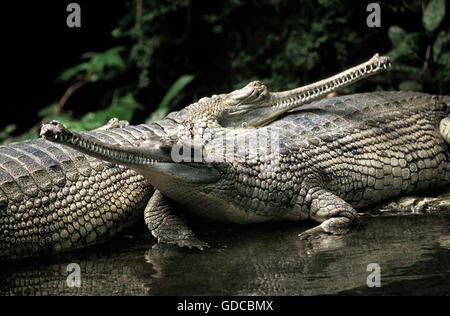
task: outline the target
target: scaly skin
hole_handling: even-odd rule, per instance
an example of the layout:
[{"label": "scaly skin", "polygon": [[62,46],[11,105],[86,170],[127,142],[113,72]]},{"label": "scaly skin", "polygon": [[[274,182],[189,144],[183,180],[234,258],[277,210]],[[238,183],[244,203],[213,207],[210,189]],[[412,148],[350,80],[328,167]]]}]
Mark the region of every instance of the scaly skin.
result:
[{"label": "scaly skin", "polygon": [[[143,177],[126,168],[114,166],[65,147],[42,140],[35,140],[27,142],[0,147],[0,260],[22,258],[45,253],[55,253],[75,249],[106,240],[135,222],[145,206],[145,221],[158,241],[202,248],[205,244],[197,240],[189,229],[175,216],[167,215],[166,210],[172,205],[158,192],[152,197],[153,189]],[[330,92],[382,71],[390,65],[389,58],[375,55],[371,60],[330,78],[301,88],[279,93],[269,93],[262,83],[255,82],[242,89],[212,98],[224,102],[210,102],[211,98],[205,98],[182,111],[170,114],[166,119],[148,126],[129,127],[104,131],[89,132],[84,135],[112,144],[130,146],[136,144],[141,137],[150,133],[149,143],[156,138],[170,139],[172,135],[176,136],[179,126],[191,125],[194,129],[219,116],[222,124],[234,127],[243,125],[243,117],[252,117],[249,127],[266,124],[291,109],[324,96]],[[159,143],[153,150],[155,155],[165,147],[170,148],[170,144]],[[171,225],[160,225],[162,219]]]},{"label": "scaly skin", "polygon": [[[355,209],[366,208],[389,198],[434,187],[447,186],[450,182],[450,172],[448,142],[448,96],[444,97],[412,92],[379,92],[345,96],[316,102],[306,105],[263,127],[242,129],[221,128],[216,122],[211,122],[212,131],[191,121],[183,128],[179,127],[177,136],[181,142],[186,142],[186,135],[193,137],[203,136],[203,161],[193,163],[189,161],[176,162],[163,155],[168,150],[155,150],[154,142],[143,143],[142,148],[111,146],[70,132],[57,122],[44,126],[43,135],[52,140],[61,142],[88,154],[130,167],[146,177],[159,193],[159,199],[146,213],[157,213],[155,219],[175,216],[170,201],[182,204],[190,211],[204,218],[239,223],[261,222],[272,220],[298,220],[310,218],[322,223],[301,234],[302,239],[318,233],[344,234],[354,225],[358,223],[358,215]],[[243,160],[235,159],[226,151],[216,151],[221,147],[230,148],[241,139],[268,139],[275,136],[279,143],[279,151],[264,155],[245,156]],[[154,234],[164,237],[176,235],[169,223],[164,229],[164,221],[157,222],[159,231]],[[180,112],[171,116],[170,121],[180,121],[185,114]],[[184,242],[190,231],[178,230],[178,234]],[[221,96],[208,100],[213,104],[222,104]],[[236,154],[242,147],[237,147],[231,154]],[[249,146],[247,154],[256,148]],[[192,244],[198,246],[199,242],[194,240]]]},{"label": "scaly skin", "polygon": [[[79,248],[110,239],[115,234],[122,231],[142,218],[142,211],[154,190],[145,179],[128,168],[113,165],[90,157],[72,149],[40,139],[0,147],[0,259],[9,259],[22,258],[45,253],[55,253]],[[129,126],[125,128],[118,128],[105,131],[93,131],[86,134],[107,142],[125,145],[133,142],[141,136],[142,128]]]}]

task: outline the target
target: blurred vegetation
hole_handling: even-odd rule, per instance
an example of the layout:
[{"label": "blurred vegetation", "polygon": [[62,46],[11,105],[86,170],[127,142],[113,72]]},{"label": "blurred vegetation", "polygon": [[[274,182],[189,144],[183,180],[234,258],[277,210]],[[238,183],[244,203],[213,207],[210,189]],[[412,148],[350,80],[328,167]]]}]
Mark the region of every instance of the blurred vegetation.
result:
[{"label": "blurred vegetation", "polygon": [[394,73],[392,74],[393,82],[399,90],[404,90],[429,91],[441,94],[450,94],[450,34],[448,25],[446,29],[440,27],[446,15],[446,0],[430,0],[426,6],[422,5],[422,28],[415,29],[408,32],[399,25],[391,25],[388,30],[388,35],[394,48],[387,53],[393,60],[393,66]]},{"label": "blurred vegetation", "polygon": [[[0,132],[0,142],[8,142],[37,137],[40,124],[56,118],[74,130],[93,129],[105,124],[111,116],[138,124],[162,118],[170,111],[177,110],[204,96],[228,92],[253,80],[261,80],[273,91],[289,89],[314,82],[366,60],[376,52],[389,55],[394,63],[390,72],[374,77],[344,89],[339,94],[378,90],[413,90],[439,94],[450,94],[450,20],[446,0],[379,1],[381,8],[381,28],[369,28],[366,24],[368,1],[332,0],[299,1],[271,0],[192,1],[186,0],[126,0],[124,15],[117,18],[117,26],[110,32],[118,45],[103,52],[87,52],[82,55],[78,64],[60,74],[55,84],[68,87],[64,96],[55,96],[55,103],[45,106],[36,114],[39,121],[26,134],[14,135],[15,125],[9,125]],[[98,83],[106,83],[109,87],[95,106],[97,110],[86,113],[76,112],[76,104],[70,104],[71,96],[87,86],[105,88]],[[86,99],[77,102],[94,102]]]}]

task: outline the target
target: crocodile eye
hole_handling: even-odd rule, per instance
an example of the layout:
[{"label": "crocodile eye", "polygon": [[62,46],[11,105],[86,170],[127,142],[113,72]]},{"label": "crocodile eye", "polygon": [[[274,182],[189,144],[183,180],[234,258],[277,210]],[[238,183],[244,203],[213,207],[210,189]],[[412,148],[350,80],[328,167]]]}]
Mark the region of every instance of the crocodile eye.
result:
[{"label": "crocodile eye", "polygon": [[244,87],[235,91],[231,92],[228,96],[229,97],[236,102],[242,104],[247,104],[259,102],[265,99],[268,95],[268,91],[266,86],[261,82],[259,81],[255,81],[248,84]]},{"label": "crocodile eye", "polygon": [[228,96],[232,99],[236,101],[240,101],[245,100],[251,95],[253,91],[253,87],[249,85],[246,86],[240,89],[232,91]]}]

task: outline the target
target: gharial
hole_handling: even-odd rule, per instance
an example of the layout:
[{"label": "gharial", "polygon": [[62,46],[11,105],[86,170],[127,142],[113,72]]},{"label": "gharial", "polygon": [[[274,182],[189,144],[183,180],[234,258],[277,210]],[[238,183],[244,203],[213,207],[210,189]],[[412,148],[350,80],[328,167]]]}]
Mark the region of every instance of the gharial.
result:
[{"label": "gharial", "polygon": [[[156,190],[145,211],[145,219],[152,232],[160,241],[171,242],[200,248],[204,246],[175,214],[176,204],[202,218],[239,223],[249,223],[276,220],[300,220],[310,218],[322,223],[300,234],[301,239],[319,233],[344,234],[359,221],[356,209],[368,207],[388,198],[433,187],[446,186],[450,182],[449,149],[449,96],[436,96],[413,92],[380,92],[357,94],[328,99],[304,105],[305,101],[331,89],[333,80],[316,83],[311,87],[280,93],[270,93],[261,82],[253,82],[243,88],[227,94],[205,98],[179,112],[172,113],[156,124],[144,127],[147,131],[144,139],[131,146],[113,145],[69,131],[58,122],[53,122],[43,127],[42,134],[45,138],[64,144],[97,158],[129,167],[145,177]],[[377,64],[383,67],[390,62],[387,57]],[[369,68],[365,65],[352,71],[359,73]],[[347,74],[340,78],[352,79],[352,75]]]},{"label": "gharial", "polygon": [[[72,146],[91,144],[94,140],[98,142],[92,149],[105,148],[104,142],[119,145],[97,154],[103,159],[119,150],[126,163],[149,176],[148,180],[130,169],[97,159],[73,149],[41,139],[0,147],[0,259],[14,259],[41,253],[69,250],[106,240],[135,222],[144,210],[146,223],[159,241],[199,247],[204,246],[173,212],[174,202],[180,202],[190,209],[196,209],[200,200],[208,217],[244,222],[287,218],[294,219],[310,217],[322,220],[330,216],[320,227],[335,233],[343,232],[358,219],[352,207],[374,203],[382,198],[432,185],[448,183],[447,149],[442,137],[435,129],[442,118],[441,126],[448,140],[446,120],[448,97],[436,97],[415,93],[382,93],[355,95],[322,101],[288,112],[329,92],[387,67],[389,60],[376,55],[372,60],[321,82],[282,93],[269,93],[262,83],[255,82],[231,93],[203,99],[179,112],[170,113],[165,119],[148,125],[128,126],[122,122],[113,121],[101,130],[82,133],[89,138],[87,142],[78,134],[65,137],[69,132],[57,123],[46,124],[41,131],[44,137],[61,141],[73,141]],[[218,132],[202,143],[202,150],[225,138],[227,142],[257,130],[261,135],[273,128],[280,131],[280,148],[278,168],[270,171],[269,156],[256,163],[198,162],[173,163],[169,153],[181,140],[213,128]],[[414,133],[421,142],[419,146],[407,142]],[[218,137],[230,129],[236,136]],[[365,150],[365,146],[376,146],[377,153]],[[401,172],[401,188],[399,188],[398,166]],[[438,181],[432,177],[439,172]],[[331,205],[335,209],[326,211]]]}]

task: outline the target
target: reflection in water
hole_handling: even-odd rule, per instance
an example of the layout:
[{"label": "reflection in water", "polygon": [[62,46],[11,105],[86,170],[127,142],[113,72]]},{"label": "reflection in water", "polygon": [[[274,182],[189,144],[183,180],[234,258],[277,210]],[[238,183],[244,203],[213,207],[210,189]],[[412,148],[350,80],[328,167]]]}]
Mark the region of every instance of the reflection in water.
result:
[{"label": "reflection in water", "polygon": [[[309,241],[302,241],[297,238],[298,233],[306,228],[305,224],[287,223],[276,223],[261,225],[194,228],[200,237],[212,246],[203,252],[170,248],[154,247],[154,241],[146,232],[133,239],[120,238],[105,244],[80,251],[51,258],[10,263],[0,263],[0,295],[7,295],[256,295],[377,294],[450,294],[450,213],[436,215],[384,216],[364,219],[365,225],[359,230],[345,236],[325,236]],[[66,283],[67,265],[72,262],[80,264],[81,288],[69,288]],[[365,285],[370,272],[366,272],[368,263],[378,263],[381,268],[381,288],[369,288]]]}]

